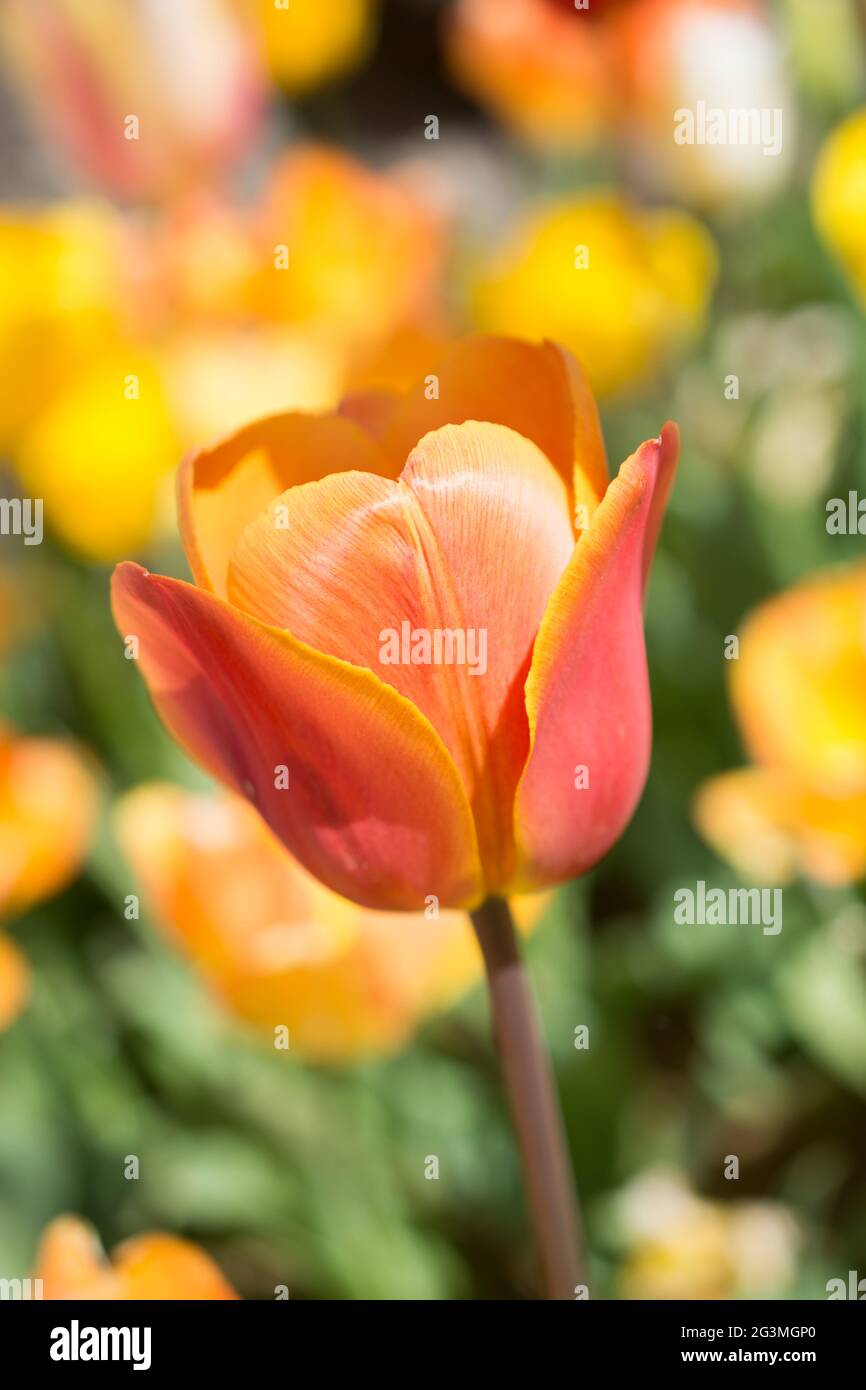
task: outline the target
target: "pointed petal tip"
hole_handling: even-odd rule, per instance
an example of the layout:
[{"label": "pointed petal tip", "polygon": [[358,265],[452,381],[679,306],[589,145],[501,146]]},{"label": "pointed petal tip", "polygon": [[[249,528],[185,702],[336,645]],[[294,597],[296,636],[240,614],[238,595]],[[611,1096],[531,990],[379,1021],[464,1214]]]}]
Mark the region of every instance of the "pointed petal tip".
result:
[{"label": "pointed petal tip", "polygon": [[681,440],[681,436],[679,428],[676,422],[669,420],[664,424],[658,437],[658,443],[664,449],[670,452],[679,451]]}]

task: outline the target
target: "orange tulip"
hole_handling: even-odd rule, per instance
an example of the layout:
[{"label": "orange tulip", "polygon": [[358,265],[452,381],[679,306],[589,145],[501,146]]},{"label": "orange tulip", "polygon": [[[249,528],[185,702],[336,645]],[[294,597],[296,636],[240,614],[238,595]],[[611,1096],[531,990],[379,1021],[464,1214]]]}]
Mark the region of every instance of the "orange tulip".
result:
[{"label": "orange tulip", "polygon": [[[764,0],[632,0],[615,11],[621,105],[629,115],[634,162],[671,193],[692,203],[723,209],[732,202],[770,198],[791,174],[796,146],[796,106],[786,68],[784,47],[773,25],[773,7]],[[761,111],[761,130],[745,139],[688,129],[691,114],[698,120],[699,107],[729,123],[738,111]]]},{"label": "orange tulip", "polygon": [[635,809],[648,768],[651,720],[641,612],[642,591],[679,447],[674,425],[641,446],[609,484],[596,408],[578,365],[556,346],[480,337],[453,346],[424,385],[403,399],[356,397],[335,417],[288,415],[264,420],[186,461],[180,479],[181,526],[196,585],[151,574],[131,562],[118,566],[113,583],[114,615],[124,637],[138,636],[141,666],[160,714],[174,736],[206,769],[249,799],[303,866],[335,892],[371,908],[417,910],[434,894],[443,907],[473,907],[489,895],[534,890],[584,872],[608,850]]},{"label": "orange tulip", "polygon": [[448,13],[446,31],[447,51],[457,79],[525,140],[545,146],[578,146],[595,141],[616,113],[616,77],[609,25],[595,21],[605,13],[595,0],[586,11],[555,0],[460,0]]},{"label": "orange tulip", "polygon": [[0,917],[20,913],[42,899],[63,889],[78,870],[94,830],[97,806],[97,791],[93,772],[83,756],[72,746],[57,739],[17,737],[0,725]]},{"label": "orange tulip", "polygon": [[[82,756],[74,747],[58,740],[17,737],[0,724],[0,919],[23,912],[40,900],[62,889],[77,872],[94,830],[97,801],[95,777]],[[11,939],[0,933],[0,1030],[10,1025],[25,1007],[30,991],[30,967]]]},{"label": "orange tulip", "polygon": [[866,564],[817,575],[772,599],[752,614],[741,635],[739,659],[731,662],[731,692],[735,712],[755,765],[714,776],[700,789],[695,804],[695,818],[703,835],[745,875],[767,882],[785,882],[799,870],[814,881],[835,885],[850,883],[866,873]]},{"label": "orange tulip", "polygon": [[11,1025],[22,1011],[27,1002],[30,990],[30,970],[25,958],[16,945],[6,936],[0,933],[0,1031]]},{"label": "orange tulip", "polygon": [[[125,794],[115,810],[118,838],[158,921],[198,967],[223,1002],[237,1015],[273,1035],[278,1026],[288,1029],[291,1050],[319,1061],[334,1061],[393,1050],[403,1044],[426,1015],[449,1004],[481,975],[481,955],[466,915],[456,912],[405,914],[368,912],[331,893],[294,862],[247,803],[238,797],[198,795],[169,784],[150,783]],[[516,905],[522,927],[528,931],[537,923],[546,901],[536,895]]]},{"label": "orange tulip", "polygon": [[[621,139],[640,176],[690,201],[722,207],[732,199],[769,196],[790,173],[795,142],[795,111],[785,70],[784,51],[773,28],[768,0],[591,0],[579,10],[573,0],[456,0],[445,16],[446,49],[458,81],[522,139],[543,148],[580,150],[609,135]],[[784,138],[769,152],[755,141],[678,143],[674,137],[676,114],[699,104],[725,113],[739,109],[783,110]]]},{"label": "orange tulip", "polygon": [[115,1249],[109,1263],[94,1231],[87,1223],[74,1216],[61,1216],[52,1221],[43,1234],[38,1253],[34,1278],[42,1280],[42,1295],[45,1300],[182,1300],[219,1301],[236,1300],[238,1296],[210,1257],[193,1243],[169,1234],[151,1233],[129,1239]]},{"label": "orange tulip", "polygon": [[262,317],[288,321],[322,335],[336,347],[355,352],[381,346],[395,332],[429,314],[439,292],[444,251],[444,221],[440,211],[422,197],[417,180],[395,167],[385,175],[372,171],[338,149],[307,144],[297,148],[273,169],[255,218],[260,264],[264,266],[253,288],[254,308]]}]

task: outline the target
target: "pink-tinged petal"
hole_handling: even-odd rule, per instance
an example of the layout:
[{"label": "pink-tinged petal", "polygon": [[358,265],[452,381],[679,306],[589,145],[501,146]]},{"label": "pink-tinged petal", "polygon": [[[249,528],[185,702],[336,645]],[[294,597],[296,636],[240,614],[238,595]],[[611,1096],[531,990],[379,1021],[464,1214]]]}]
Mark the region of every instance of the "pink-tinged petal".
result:
[{"label": "pink-tinged petal", "polygon": [[643,580],[657,519],[655,496],[669,487],[679,447],[677,428],[667,424],[659,439],[645,443],[622,467],[578,544],[541,624],[525,694],[531,733],[531,750],[516,798],[516,838],[521,859],[516,885],[523,888],[542,886],[585,872],[607,851],[628,822],[642,791],[650,759],[651,715],[642,618]]},{"label": "pink-tinged petal", "polygon": [[178,503],[181,534],[190,566],[198,585],[224,597],[229,559],[233,546],[245,528],[268,504],[288,487],[306,483],[338,471],[354,469],[396,476],[401,465],[390,469],[386,459],[366,430],[349,418],[307,415],[293,412],[265,418],[188,457],[181,466],[178,481]]},{"label": "pink-tinged petal", "polygon": [[505,425],[534,442],[551,461],[570,490],[575,506],[584,506],[590,516],[603,495],[608,481],[606,455],[595,401],[583,371],[571,355],[553,343],[534,344],[504,337],[480,335],[467,337],[449,346],[440,360],[431,366],[430,376],[396,407],[382,443],[392,460],[401,463],[421,437],[447,423],[458,424],[468,420],[481,420]]},{"label": "pink-tinged petal", "polygon": [[[78,0],[5,0],[0,9],[0,35],[7,71],[19,81],[23,98],[46,128],[52,148],[59,147],[76,172],[122,199],[164,197],[221,170],[247,149],[262,123],[264,80],[253,34],[228,5],[210,0],[173,6],[117,0],[83,4]],[[133,113],[140,121],[141,139],[126,138],[124,124]]]},{"label": "pink-tinged petal", "polygon": [[[370,907],[414,909],[433,893],[444,906],[467,906],[482,892],[477,847],[470,810],[456,768],[435,731],[413,706],[372,674],[316,651],[290,636],[237,611],[218,598],[180,581],[152,575],[128,562],[117,568],[112,585],[115,619],[123,635],[139,637],[139,658],[153,701],[170,732],[195,760],[227,785],[248,796],[277,835],[313,875],[342,895]],[[288,769],[288,788],[280,788],[282,767]]]},{"label": "pink-tinged petal", "polygon": [[674,479],[680,452],[680,437],[678,427],[669,421],[663,428],[660,437],[660,448],[655,481],[653,487],[643,544],[642,563],[642,587],[646,589],[658,539]]},{"label": "pink-tinged petal", "polygon": [[[437,731],[459,769],[473,809],[489,886],[507,881],[512,866],[512,797],[529,748],[523,691],[533,643],[548,600],[572,554],[574,542],[565,487],[548,460],[530,440],[501,425],[471,422],[436,430],[420,441],[397,482],[368,474],[343,473],[285,493],[247,529],[232,558],[229,575],[229,599],[260,620],[287,629],[301,641],[374,672],[413,703]],[[431,649],[418,645],[410,661],[416,633],[427,634]],[[450,634],[436,656],[435,632]]]},{"label": "pink-tinged petal", "polygon": [[389,427],[396,408],[401,398],[394,392],[384,388],[373,388],[352,392],[343,398],[338,409],[339,416],[352,420],[379,442],[383,439]]}]

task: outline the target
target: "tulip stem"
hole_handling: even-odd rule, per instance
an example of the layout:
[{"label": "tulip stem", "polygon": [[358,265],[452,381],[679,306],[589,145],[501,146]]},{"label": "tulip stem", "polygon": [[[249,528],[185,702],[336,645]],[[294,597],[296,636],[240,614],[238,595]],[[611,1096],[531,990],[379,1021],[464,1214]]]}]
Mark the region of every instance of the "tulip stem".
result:
[{"label": "tulip stem", "polygon": [[492,896],[471,914],[486,966],[493,1026],[514,1126],[516,1131],[546,1299],[575,1299],[576,1286],[585,1284],[580,1217],[563,1125],[551,1065],[543,1042],[527,975],[519,951],[511,911],[506,900]]}]

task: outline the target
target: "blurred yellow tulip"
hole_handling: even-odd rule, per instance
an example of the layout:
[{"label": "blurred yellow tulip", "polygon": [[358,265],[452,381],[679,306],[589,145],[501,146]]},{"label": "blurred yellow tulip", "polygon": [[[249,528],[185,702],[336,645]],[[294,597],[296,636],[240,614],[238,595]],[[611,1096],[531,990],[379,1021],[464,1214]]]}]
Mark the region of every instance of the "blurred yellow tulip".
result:
[{"label": "blurred yellow tulip", "polygon": [[492,260],[492,265],[479,273],[473,287],[473,306],[479,328],[536,339],[549,338],[568,346],[582,362],[596,391],[605,394],[641,381],[668,355],[700,333],[715,279],[717,260],[715,247],[706,229],[686,213],[670,210],[636,211],[615,193],[593,192],[531,209],[522,216]]},{"label": "blurred yellow tulip", "polygon": [[619,1296],[629,1299],[679,1299],[683,1300],[780,1297],[795,1277],[798,1233],[794,1219],[785,1207],[773,1202],[723,1202],[707,1200],[696,1195],[678,1173],[652,1169],[638,1176],[615,1200],[627,1253],[618,1273]]},{"label": "blurred yellow tulip", "polygon": [[212,175],[246,148],[258,126],[263,92],[254,34],[240,20],[234,0],[184,0],[184,4],[168,5],[158,0],[7,0],[0,10],[0,43],[21,93],[54,146],[58,147],[76,172],[115,195],[134,198],[162,196],[186,184]]},{"label": "blurred yellow tulip", "polygon": [[862,303],[866,308],[866,107],[842,121],[829,136],[819,154],[812,181],[812,202],[814,217],[821,236],[846,270]]},{"label": "blurred yellow tulip", "polygon": [[43,499],[46,524],[70,547],[91,560],[107,562],[130,550],[140,551],[151,537],[159,507],[161,483],[168,489],[181,450],[176,425],[170,414],[156,363],[142,359],[137,345],[128,345],[93,363],[55,395],[21,442],[16,461],[17,470],[29,495]]},{"label": "blurred yellow tulip", "polygon": [[259,203],[247,209],[199,189],[143,221],[98,204],[71,203],[52,208],[16,209],[0,219],[0,369],[9,385],[0,404],[0,440],[30,497],[43,499],[46,524],[66,545],[91,561],[104,562],[146,547],[169,513],[170,476],[185,448],[200,446],[260,415],[288,410],[332,410],[348,388],[409,385],[442,337],[441,315],[434,313],[443,270],[445,225],[408,176],[375,173],[335,149],[300,146],[275,167]]},{"label": "blurred yellow tulip", "polygon": [[707,840],[745,876],[780,883],[799,871],[819,883],[844,884],[864,876],[866,865],[866,563],[815,576],[769,601],[754,612],[740,635],[739,659],[730,663],[731,697],[745,743],[757,766],[712,777],[697,793],[694,810],[696,824]]},{"label": "blurred yellow tulip", "polygon": [[72,201],[41,208],[7,207],[0,218],[0,372],[4,385],[0,403],[0,449],[12,450],[21,432],[75,371],[117,335],[128,306],[123,284],[123,264],[134,257],[132,241],[114,212],[104,205]]},{"label": "blurred yellow tulip", "polygon": [[46,523],[66,544],[91,560],[110,560],[144,544],[152,533],[160,482],[176,465],[180,444],[168,415],[155,363],[141,358],[158,316],[156,252],[140,229],[104,204],[72,203],[41,209],[15,209],[0,220],[0,368],[8,385],[0,409],[0,439],[29,495],[43,500]]},{"label": "blurred yellow tulip", "polygon": [[373,36],[373,24],[379,7],[378,0],[335,0],[332,4],[319,0],[245,0],[259,20],[268,68],[276,81],[292,95],[299,96],[355,67],[367,55]]},{"label": "blurred yellow tulip", "polygon": [[[436,915],[365,911],[337,896],[308,875],[285,851],[250,806],[230,794],[196,795],[169,784],[151,783],[134,789],[119,800],[115,816],[118,838],[157,920],[195,964],[226,1006],[275,1038],[275,1029],[288,1028],[290,1048],[315,1061],[336,1062],[392,1051],[405,1043],[425,1016],[448,1005],[481,976],[481,957],[466,915],[446,910]],[[543,895],[517,902],[520,925],[525,932],[535,927],[548,901]],[[432,898],[428,911],[438,911]]]},{"label": "blurred yellow tulip", "polygon": [[114,1250],[110,1262],[106,1257],[95,1232],[89,1224],[75,1216],[65,1215],[54,1219],[43,1232],[33,1277],[42,1281],[42,1297],[46,1300],[170,1300],[227,1301],[239,1298],[213,1260],[194,1243],[166,1233],[148,1233],[126,1240]]}]

